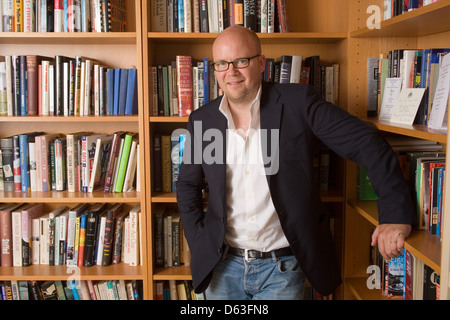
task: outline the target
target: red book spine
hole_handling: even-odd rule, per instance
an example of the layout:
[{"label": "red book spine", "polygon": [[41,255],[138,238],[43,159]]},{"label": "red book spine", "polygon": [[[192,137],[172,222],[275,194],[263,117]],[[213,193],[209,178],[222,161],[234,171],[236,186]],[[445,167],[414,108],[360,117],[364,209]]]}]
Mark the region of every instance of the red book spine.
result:
[{"label": "red book spine", "polygon": [[189,56],[177,56],[176,59],[177,72],[177,76],[178,104],[179,102],[178,112],[179,116],[189,116],[193,109],[193,91],[192,68],[192,58]]}]

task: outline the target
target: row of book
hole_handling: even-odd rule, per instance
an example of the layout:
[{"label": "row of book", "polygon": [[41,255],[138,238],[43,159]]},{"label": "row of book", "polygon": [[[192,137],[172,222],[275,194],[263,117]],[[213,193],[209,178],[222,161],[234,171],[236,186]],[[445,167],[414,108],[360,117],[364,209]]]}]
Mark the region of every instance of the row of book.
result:
[{"label": "row of book", "polygon": [[93,59],[81,56],[71,57],[60,55],[52,57],[36,55],[15,55],[11,56],[0,56],[0,116],[33,116],[37,115],[44,116],[127,115],[138,114],[137,90],[137,70],[133,68],[110,68]]},{"label": "row of book", "polygon": [[206,300],[204,293],[195,293],[193,288],[192,281],[184,280],[169,280],[165,281],[155,281],[155,300]]},{"label": "row of book", "polygon": [[[446,170],[445,165],[446,153],[442,151],[443,146],[435,142],[421,139],[405,137],[398,138],[388,137],[387,140],[397,155],[397,157],[405,178],[408,183],[415,208],[417,217],[417,225],[413,227],[419,230],[423,230],[439,237],[442,237],[444,185],[446,177]],[[358,199],[363,201],[366,200],[375,200],[379,198],[374,192],[366,171],[363,167],[359,166],[357,182]]]},{"label": "row of book", "polygon": [[437,2],[440,0],[411,0],[407,1],[401,0],[384,0],[384,21],[391,18],[405,13],[425,6],[435,2]]},{"label": "row of book", "polygon": [[151,3],[151,30],[154,32],[205,32],[218,33],[230,26],[237,25],[241,25],[254,31],[263,33],[286,32],[290,31],[286,17],[286,0],[210,0],[153,0]]},{"label": "row of book", "polygon": [[[210,59],[206,57],[200,61],[196,61],[190,56],[177,55],[175,61],[169,64],[152,66],[150,71],[152,82],[152,105],[151,114],[155,116],[187,116],[193,111],[213,100],[222,94],[213,70]],[[326,65],[320,61],[320,56],[311,56],[304,59],[300,56],[283,55],[277,58],[266,58],[266,64],[262,79],[267,82],[290,83],[300,83],[312,85],[323,99],[337,105],[339,101],[339,64]]]},{"label": "row of book", "polygon": [[367,283],[374,288],[381,289],[382,295],[389,299],[398,300],[439,300],[440,279],[440,275],[434,271],[431,267],[427,265],[408,250],[404,248],[399,256],[388,261],[383,259],[376,246],[371,248],[371,264],[378,269],[372,269],[372,274]]},{"label": "row of book", "polygon": [[178,211],[174,209],[164,206],[160,206],[156,210],[153,216],[155,221],[154,226],[154,249],[155,267],[171,267],[190,266],[190,251],[186,240]]},{"label": "row of book", "polygon": [[[186,280],[168,280],[164,281],[155,281],[155,300],[207,300],[207,297],[205,293],[195,293],[193,289],[192,281]],[[303,300],[334,300],[334,294],[324,296],[320,294],[310,286],[306,286],[304,289],[304,295]]]},{"label": "row of book", "polygon": [[107,193],[114,192],[128,192],[133,190],[140,191],[140,157],[138,135],[134,133],[120,131],[110,135],[88,132],[81,132],[65,134],[34,132],[5,137],[0,139],[1,164],[0,169],[0,189],[6,192],[65,191],[74,192],[79,191],[84,193],[102,190]]},{"label": "row of book", "polygon": [[177,129],[168,134],[158,132],[153,135],[153,162],[152,164],[153,168],[153,191],[168,193],[176,191],[176,184],[179,174],[186,135],[183,129]]},{"label": "row of book", "polygon": [[85,0],[81,1],[71,0],[24,0],[20,1],[8,0],[3,0],[0,9],[0,17],[2,17],[2,22],[0,25],[0,32],[124,32],[126,29],[126,0]]},{"label": "row of book", "polygon": [[0,225],[2,245],[0,259],[1,267],[40,265],[64,265],[71,267],[107,266],[123,262],[131,266],[141,265],[140,243],[141,211],[139,203],[130,209],[121,204],[108,204],[96,203],[91,205],[80,203],[70,208],[62,205],[54,209],[45,209],[44,204],[1,204],[0,209]]},{"label": "row of book", "polygon": [[412,50],[400,49],[391,50],[386,54],[380,54],[379,57],[372,57],[368,58],[367,71],[368,76],[367,83],[367,113],[369,117],[380,117],[381,120],[392,120],[395,105],[399,100],[400,92],[409,89],[425,89],[422,99],[417,109],[413,123],[422,125],[435,126],[430,121],[437,87],[444,57],[450,50],[449,48],[433,48],[429,49]]},{"label": "row of book", "polygon": [[0,281],[0,300],[94,300],[143,300],[141,281],[133,280],[102,280],[98,281],[86,280],[73,280],[63,281],[59,280],[51,281],[35,281],[16,280],[12,281]]},{"label": "row of book", "polygon": [[314,87],[316,91],[323,99],[336,105],[339,103],[339,77],[340,65],[336,63],[330,64],[323,63],[318,55],[308,57],[304,58],[299,55],[283,55],[275,59],[273,58],[266,58],[266,65],[263,74],[263,78],[266,82],[289,83],[301,83],[310,85]]}]

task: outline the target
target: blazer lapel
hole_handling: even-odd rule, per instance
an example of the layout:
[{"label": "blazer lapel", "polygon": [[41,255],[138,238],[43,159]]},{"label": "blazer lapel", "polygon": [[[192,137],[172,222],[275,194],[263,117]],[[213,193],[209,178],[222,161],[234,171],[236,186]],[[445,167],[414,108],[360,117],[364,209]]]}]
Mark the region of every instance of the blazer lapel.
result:
[{"label": "blazer lapel", "polygon": [[278,166],[279,144],[280,142],[279,137],[283,104],[278,101],[280,96],[280,94],[273,85],[263,82],[262,85],[262,91],[260,107],[261,148],[266,173],[266,177],[270,187],[270,177],[278,172]]}]

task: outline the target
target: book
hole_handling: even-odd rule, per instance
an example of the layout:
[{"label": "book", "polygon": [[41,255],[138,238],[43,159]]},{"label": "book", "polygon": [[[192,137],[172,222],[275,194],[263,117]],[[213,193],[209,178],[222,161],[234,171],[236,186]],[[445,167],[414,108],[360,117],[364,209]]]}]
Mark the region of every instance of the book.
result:
[{"label": "book", "polygon": [[129,212],[130,222],[129,243],[130,241],[130,259],[129,264],[132,266],[136,266],[140,264],[140,230],[141,226],[140,219],[141,208],[140,204],[136,204]]},{"label": "book", "polygon": [[93,192],[97,188],[103,186],[102,183],[104,183],[105,177],[105,172],[107,161],[109,158],[113,136],[105,136],[101,138],[97,138],[95,150],[94,159],[92,165],[92,169],[89,182],[88,192]]},{"label": "book", "polygon": [[119,150],[120,152],[120,143],[121,139],[125,133],[123,132],[115,132],[113,135],[111,144],[111,148],[108,159],[106,167],[104,187],[104,192],[111,192],[112,189],[113,191],[112,184],[113,180],[114,168],[116,164],[118,161],[120,155]]},{"label": "book", "polygon": [[0,139],[0,144],[2,161],[3,179],[3,186],[5,192],[14,192],[14,186],[13,155],[14,152],[13,147],[13,141],[12,137],[6,137]]},{"label": "book", "polygon": [[127,88],[126,95],[125,109],[124,114],[127,115],[133,115],[138,113],[137,89],[137,70],[133,68],[128,70]]},{"label": "book", "polygon": [[124,207],[124,203],[118,203],[109,208],[106,213],[106,221],[104,237],[103,250],[102,258],[101,263],[102,266],[109,266],[112,262],[113,249],[114,239],[115,223],[117,218],[122,212]]},{"label": "book", "polygon": [[81,180],[82,192],[88,192],[94,161],[97,143],[97,139],[105,139],[107,135],[103,134],[90,134],[81,136]]},{"label": "book", "polygon": [[22,244],[21,242],[22,248],[22,266],[28,266],[32,264],[32,220],[37,218],[44,214],[44,208],[42,203],[36,203],[29,206],[22,208],[21,217],[21,228]]},{"label": "book", "polygon": [[132,133],[126,133],[124,137],[124,141],[118,164],[117,179],[114,186],[114,192],[122,192],[127,167],[131,148],[133,141],[136,137],[136,134]]},{"label": "book", "polygon": [[117,264],[121,261],[122,257],[122,252],[124,232],[124,226],[125,220],[128,216],[129,215],[129,211],[125,210],[121,210],[123,211],[116,217],[116,220],[114,228],[114,239],[112,253],[112,260],[111,264]]},{"label": "book", "polygon": [[0,206],[0,238],[2,245],[0,249],[0,262],[2,267],[9,267],[13,266],[13,250],[12,227],[12,212],[17,209],[22,205],[12,203],[14,204],[4,204]]},{"label": "book", "polygon": [[85,244],[83,265],[88,267],[94,265],[94,257],[95,241],[97,237],[98,228],[98,224],[101,214],[107,209],[108,205],[104,203],[97,203],[90,207],[87,211],[86,223],[85,240]]},{"label": "book", "polygon": [[86,212],[89,207],[89,205],[85,203],[80,203],[69,209],[67,231],[68,229],[67,235],[66,264],[68,267],[73,266],[77,266],[77,258],[75,245],[76,231],[76,222],[77,218],[79,219],[82,214]]},{"label": "book", "polygon": [[48,226],[48,264],[51,266],[55,265],[55,253],[57,248],[56,243],[56,217],[62,213],[68,208],[64,205],[61,205],[49,213],[48,214],[47,220]]}]

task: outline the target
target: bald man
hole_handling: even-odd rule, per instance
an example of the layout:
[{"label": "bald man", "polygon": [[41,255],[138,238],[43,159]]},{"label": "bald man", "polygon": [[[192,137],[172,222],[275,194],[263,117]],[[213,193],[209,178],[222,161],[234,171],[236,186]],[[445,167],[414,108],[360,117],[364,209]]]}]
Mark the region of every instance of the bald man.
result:
[{"label": "bald man", "polygon": [[[249,299],[303,299],[305,277],[320,294],[329,295],[341,284],[340,271],[329,226],[329,218],[313,182],[313,156],[314,142],[318,139],[338,154],[364,166],[379,197],[378,203],[380,224],[373,235],[373,244],[378,243],[380,252],[389,260],[399,254],[415,220],[414,212],[408,189],[394,153],[386,141],[364,122],[319,97],[312,87],[300,84],[286,84],[266,83],[262,81],[265,60],[257,34],[243,27],[233,26],[220,33],[213,45],[214,69],[218,83],[224,95],[191,113],[187,127],[188,136],[177,186],[177,201],[185,233],[191,252],[191,272],[196,293],[206,291],[206,299],[244,300]],[[208,182],[209,190],[207,213],[203,211],[202,190]]]}]

